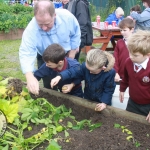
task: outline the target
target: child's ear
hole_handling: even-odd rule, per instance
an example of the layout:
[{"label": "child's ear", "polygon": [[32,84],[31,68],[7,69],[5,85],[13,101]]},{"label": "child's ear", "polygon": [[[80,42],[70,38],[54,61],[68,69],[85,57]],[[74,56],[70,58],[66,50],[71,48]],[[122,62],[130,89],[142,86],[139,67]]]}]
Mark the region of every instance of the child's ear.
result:
[{"label": "child's ear", "polygon": [[103,65],[102,70],[105,70],[107,68],[104,66]]},{"label": "child's ear", "polygon": [[58,62],[58,64],[62,64],[63,62],[63,60],[62,60]]},{"label": "child's ear", "polygon": [[147,57],[150,57],[150,53],[146,54],[149,56]]},{"label": "child's ear", "polygon": [[131,31],[134,32],[134,28],[132,28]]}]

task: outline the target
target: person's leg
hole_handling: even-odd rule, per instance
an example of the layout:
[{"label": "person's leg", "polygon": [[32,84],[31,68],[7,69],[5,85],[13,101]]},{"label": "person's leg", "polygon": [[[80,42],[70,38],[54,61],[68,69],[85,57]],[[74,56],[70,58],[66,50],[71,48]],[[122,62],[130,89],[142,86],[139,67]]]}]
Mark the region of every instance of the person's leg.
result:
[{"label": "person's leg", "polygon": [[79,52],[75,55],[75,59],[78,61],[79,61],[80,51],[81,53],[81,48],[79,48]]},{"label": "person's leg", "polygon": [[147,116],[150,110],[150,104],[146,105],[140,105],[132,101],[131,98],[129,98],[126,110],[134,113],[142,115]]},{"label": "person's leg", "polygon": [[[44,87],[50,89],[51,89],[50,85],[51,79],[51,77],[47,77],[49,76],[45,77],[42,78]],[[39,69],[44,62],[41,55],[37,53],[37,63]]]},{"label": "person's leg", "polygon": [[75,58],[78,62],[79,60],[79,58],[81,50],[84,46],[81,46],[80,44],[79,50],[80,51],[76,54],[74,60]]}]

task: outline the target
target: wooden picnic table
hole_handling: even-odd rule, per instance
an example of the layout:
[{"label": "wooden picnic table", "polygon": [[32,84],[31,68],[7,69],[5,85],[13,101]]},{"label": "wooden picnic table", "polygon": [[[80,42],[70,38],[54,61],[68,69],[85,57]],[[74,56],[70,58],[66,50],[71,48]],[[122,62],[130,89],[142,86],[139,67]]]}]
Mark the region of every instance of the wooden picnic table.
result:
[{"label": "wooden picnic table", "polygon": [[[114,49],[116,44],[115,40],[117,40],[121,38],[121,33],[119,28],[117,27],[108,26],[107,30],[104,25],[104,22],[100,22],[100,23],[99,27],[96,22],[92,22],[92,27],[95,31],[96,30],[100,32],[100,35],[98,37],[94,37],[93,39],[93,43],[102,43],[101,51],[102,50],[107,50],[107,47],[111,39],[111,42],[113,46],[113,51]],[[117,36],[117,38],[114,37]],[[114,36],[113,38],[111,37]]]}]

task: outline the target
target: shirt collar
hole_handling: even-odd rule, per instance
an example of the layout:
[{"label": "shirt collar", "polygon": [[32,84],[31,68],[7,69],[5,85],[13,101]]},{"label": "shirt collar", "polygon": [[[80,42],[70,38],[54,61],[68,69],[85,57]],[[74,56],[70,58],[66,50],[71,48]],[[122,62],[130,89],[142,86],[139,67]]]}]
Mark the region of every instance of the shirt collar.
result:
[{"label": "shirt collar", "polygon": [[144,69],[148,68],[147,67],[147,64],[149,60],[149,58],[147,58],[144,62],[139,65],[140,64],[135,63],[135,65],[140,66]]},{"label": "shirt collar", "polygon": [[127,41],[124,37],[123,39],[124,41],[127,46]]},{"label": "shirt collar", "polygon": [[55,71],[60,72],[67,69],[68,63],[66,57],[64,60],[64,65],[61,70],[56,69],[58,68],[52,69]]}]

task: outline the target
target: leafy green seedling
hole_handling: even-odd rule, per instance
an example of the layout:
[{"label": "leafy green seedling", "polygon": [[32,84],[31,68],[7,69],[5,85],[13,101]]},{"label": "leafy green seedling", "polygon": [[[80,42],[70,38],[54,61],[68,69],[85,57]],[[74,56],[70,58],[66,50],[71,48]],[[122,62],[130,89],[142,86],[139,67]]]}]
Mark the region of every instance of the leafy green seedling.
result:
[{"label": "leafy green seedling", "polygon": [[115,123],[114,126],[114,128],[120,128],[122,126],[119,124]]},{"label": "leafy green seedling", "polygon": [[140,147],[141,144],[137,141],[136,140],[135,145],[136,147]]},{"label": "leafy green seedling", "polygon": [[134,138],[132,137],[134,136],[128,136],[126,139],[129,141]]}]

